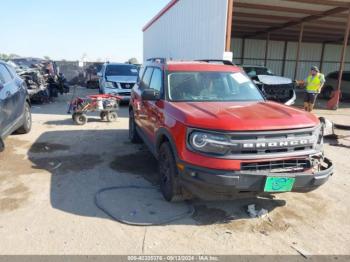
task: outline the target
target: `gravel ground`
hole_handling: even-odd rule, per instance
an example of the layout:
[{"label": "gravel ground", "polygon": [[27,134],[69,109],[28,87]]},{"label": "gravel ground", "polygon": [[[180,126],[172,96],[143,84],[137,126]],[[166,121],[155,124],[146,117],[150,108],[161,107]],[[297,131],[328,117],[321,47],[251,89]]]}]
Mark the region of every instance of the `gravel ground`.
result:
[{"label": "gravel ground", "polygon": [[[325,148],[326,155],[334,161],[337,171],[327,184],[313,192],[305,194],[288,193],[277,195],[275,199],[254,199],[208,202],[194,201],[190,204],[195,213],[182,219],[162,226],[138,227],[126,225],[112,220],[94,205],[94,196],[97,191],[104,187],[136,185],[154,188],[136,189],[129,188],[105,192],[100,197],[100,201],[114,215],[132,222],[146,223],[163,221],[188,211],[189,206],[184,203],[170,204],[165,202],[156,188],[157,180],[156,162],[148,151],[141,145],[133,145],[128,142],[128,129],[127,106],[120,108],[118,123],[101,122],[96,115],[92,115],[85,126],[74,126],[70,115],[65,114],[70,96],[62,96],[51,104],[33,106],[33,130],[29,135],[11,136],[6,141],[6,150],[0,156],[0,254],[214,254],[298,254],[297,250],[309,254],[350,254],[350,192],[349,188],[350,166],[350,138],[344,137],[337,141],[327,141]],[[335,121],[350,123],[350,108],[336,111],[317,110],[317,114],[326,116]],[[269,211],[268,218],[250,219],[245,211],[247,204],[254,204]],[[78,93],[82,95],[93,92],[79,87]]]}]

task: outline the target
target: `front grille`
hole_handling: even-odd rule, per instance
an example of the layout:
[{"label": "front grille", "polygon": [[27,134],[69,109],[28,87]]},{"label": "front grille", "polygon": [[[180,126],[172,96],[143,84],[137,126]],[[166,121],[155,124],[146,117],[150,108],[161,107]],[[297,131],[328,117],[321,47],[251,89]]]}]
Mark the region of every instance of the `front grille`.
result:
[{"label": "front grille", "polygon": [[119,92],[118,95],[125,96],[130,96],[130,92]]},{"label": "front grille", "polygon": [[282,85],[264,85],[263,88],[265,92],[267,99],[281,102],[285,102],[292,98],[293,96],[293,86],[289,84],[284,84]]},{"label": "front grille", "polygon": [[244,155],[264,155],[268,154],[289,153],[301,151],[312,150],[314,146],[315,141],[317,141],[317,133],[315,129],[310,129],[306,130],[284,131],[259,132],[254,133],[238,134],[231,136],[231,142],[237,145],[231,149],[230,153],[233,155],[239,154]]},{"label": "front grille", "polygon": [[119,83],[122,89],[132,89],[135,84],[133,83]]},{"label": "front grille", "polygon": [[311,168],[311,164],[310,160],[304,159],[294,159],[292,160],[268,161],[261,162],[247,163],[242,163],[241,166],[241,171],[256,172],[282,173],[297,172],[302,172]]}]

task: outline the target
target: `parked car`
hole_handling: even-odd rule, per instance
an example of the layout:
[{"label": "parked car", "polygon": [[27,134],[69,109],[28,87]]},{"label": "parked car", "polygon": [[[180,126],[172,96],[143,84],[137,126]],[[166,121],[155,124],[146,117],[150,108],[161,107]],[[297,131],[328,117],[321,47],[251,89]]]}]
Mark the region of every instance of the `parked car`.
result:
[{"label": "parked car", "polygon": [[135,143],[144,141],[159,162],[160,178],[160,189],[166,200],[171,201],[187,198],[191,195],[206,199],[219,198],[228,198],[245,193],[258,195],[290,191],[297,192],[307,192],[315,189],[326,182],[333,173],[333,164],[323,156],[323,129],[318,118],[312,114],[278,103],[265,100],[260,91],[238,66],[214,64],[203,62],[178,62],[159,59],[145,63],[140,72],[140,80],[132,90],[129,111],[129,139]]},{"label": "parked car", "polygon": [[264,94],[268,100],[270,100],[286,104],[287,105],[294,105],[296,98],[296,94],[294,89],[295,85],[293,81],[289,78],[278,76],[273,73],[269,68],[263,66],[251,65],[243,65],[242,67],[247,74],[254,82],[257,86]]},{"label": "parked car", "polygon": [[136,83],[138,78],[138,70],[137,66],[129,64],[113,63],[105,63],[102,68],[98,75],[99,75],[99,89],[101,94],[113,94],[118,95],[122,97],[122,101],[129,101],[130,95],[131,90]]},{"label": "parked car", "polygon": [[[326,82],[324,87],[322,88],[321,95],[323,98],[330,99],[332,95],[332,92],[337,88],[339,72],[337,71],[331,73],[326,76]],[[350,71],[344,71],[342,76],[342,80],[341,87],[342,98],[350,98]]]},{"label": "parked car", "polygon": [[9,135],[15,132],[22,134],[28,133],[31,129],[32,122],[31,115],[31,110],[29,97],[26,86],[25,82],[17,75],[15,70],[10,66],[4,62],[0,61],[0,151],[4,150],[4,144],[3,140]]}]

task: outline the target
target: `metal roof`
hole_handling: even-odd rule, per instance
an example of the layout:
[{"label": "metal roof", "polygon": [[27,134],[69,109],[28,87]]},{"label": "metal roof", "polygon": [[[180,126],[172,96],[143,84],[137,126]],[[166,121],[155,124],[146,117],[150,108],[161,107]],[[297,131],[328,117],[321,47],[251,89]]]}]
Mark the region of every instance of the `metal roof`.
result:
[{"label": "metal roof", "polygon": [[303,42],[326,42],[330,43],[343,41],[350,4],[349,0],[250,0],[234,0],[233,7],[233,13],[232,36],[235,37],[245,38],[266,39],[268,32],[271,40],[294,41],[298,40],[301,24],[304,24]]}]

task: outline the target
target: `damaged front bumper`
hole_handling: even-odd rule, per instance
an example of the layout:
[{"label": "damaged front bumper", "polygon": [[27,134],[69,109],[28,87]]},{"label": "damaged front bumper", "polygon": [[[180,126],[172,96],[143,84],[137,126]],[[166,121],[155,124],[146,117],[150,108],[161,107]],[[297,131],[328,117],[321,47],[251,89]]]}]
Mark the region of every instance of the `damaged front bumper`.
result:
[{"label": "damaged front bumper", "polygon": [[[269,177],[289,178],[293,178],[294,182],[291,192],[308,192],[316,189],[320,186],[327,182],[330,176],[333,175],[334,167],[332,163],[329,159],[325,158],[319,171],[311,173],[302,172],[296,173],[273,173],[265,172],[229,171],[220,171],[186,165],[182,171],[180,171],[180,181],[184,188],[191,192],[192,194],[204,199],[212,199],[214,195],[226,198],[235,197],[241,193],[252,193],[256,195],[269,193],[264,190],[266,182]],[[279,192],[268,192],[271,193],[281,193]]]}]

